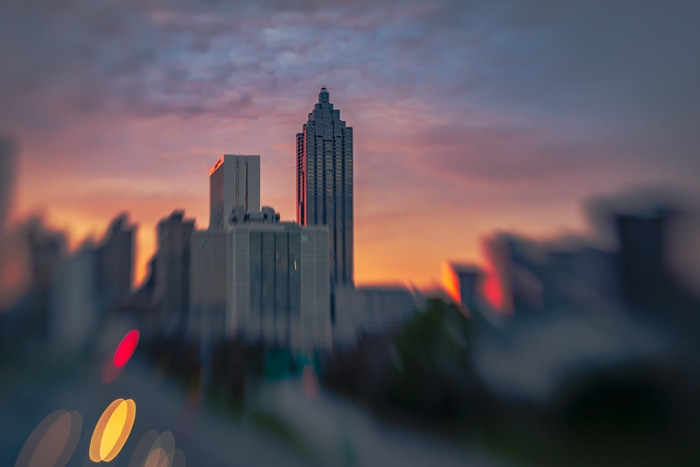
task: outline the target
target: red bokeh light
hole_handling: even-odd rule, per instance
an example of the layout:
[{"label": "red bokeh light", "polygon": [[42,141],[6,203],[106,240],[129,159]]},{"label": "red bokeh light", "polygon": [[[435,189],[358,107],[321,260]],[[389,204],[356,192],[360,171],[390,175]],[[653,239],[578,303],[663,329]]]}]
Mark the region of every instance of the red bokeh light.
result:
[{"label": "red bokeh light", "polygon": [[505,304],[504,294],[502,289],[502,285],[496,273],[490,273],[485,279],[483,283],[482,292],[491,306],[497,310],[502,311]]},{"label": "red bokeh light", "polygon": [[121,367],[126,364],[134,352],[139,340],[139,332],[135,329],[127,333],[118,346],[115,352],[113,361],[115,367]]}]

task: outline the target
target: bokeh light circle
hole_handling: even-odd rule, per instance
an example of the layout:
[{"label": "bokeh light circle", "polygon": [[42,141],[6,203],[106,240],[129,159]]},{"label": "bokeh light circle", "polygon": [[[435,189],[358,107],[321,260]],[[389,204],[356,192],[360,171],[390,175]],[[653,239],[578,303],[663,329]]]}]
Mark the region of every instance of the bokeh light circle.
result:
[{"label": "bokeh light circle", "polygon": [[59,466],[66,466],[78,443],[82,426],[82,419],[79,413],[75,411],[68,412],[64,410],[59,410],[47,416],[32,432],[28,438],[18,456],[15,466],[20,467],[28,466],[33,467],[41,467],[46,465]]},{"label": "bokeh light circle", "polygon": [[134,424],[136,409],[134,401],[130,399],[117,399],[111,403],[103,413],[98,422],[93,433],[89,449],[89,457],[94,462],[98,462],[103,461],[108,462],[114,459],[121,450],[129,436]]},{"label": "bokeh light circle", "polygon": [[168,454],[164,449],[159,447],[154,449],[149,453],[145,463],[144,462],[144,467],[170,467],[170,458]]},{"label": "bokeh light circle", "polygon": [[186,461],[185,456],[181,449],[176,449],[174,435],[169,430],[160,434],[155,430],[151,430],[145,433],[134,449],[129,463],[129,467],[186,467]]},{"label": "bokeh light circle", "polygon": [[114,355],[113,362],[116,367],[121,367],[127,363],[133,354],[139,341],[139,331],[135,329],[127,333],[118,346]]}]

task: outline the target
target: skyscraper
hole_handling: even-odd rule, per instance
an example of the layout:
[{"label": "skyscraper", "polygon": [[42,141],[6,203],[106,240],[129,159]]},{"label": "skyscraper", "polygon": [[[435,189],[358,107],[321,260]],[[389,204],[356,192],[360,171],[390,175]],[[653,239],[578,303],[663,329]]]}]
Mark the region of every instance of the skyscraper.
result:
[{"label": "skyscraper", "polygon": [[223,229],[226,222],[226,218],[231,215],[234,207],[242,206],[245,211],[260,211],[260,155],[223,155],[210,170],[210,229]]},{"label": "skyscraper", "polygon": [[330,102],[328,90],[324,86],[319,93],[318,101],[302,128],[302,132],[297,134],[297,221],[302,226],[327,225],[329,230],[330,264],[330,277],[332,285],[352,285],[354,281],[353,210],[353,132],[340,117],[340,111],[334,109]]},{"label": "skyscraper", "polygon": [[128,214],[123,212],[112,221],[100,245],[97,249],[97,284],[100,297],[101,307],[104,311],[110,311],[124,304],[130,295],[133,279],[135,250],[137,226],[129,223]]}]

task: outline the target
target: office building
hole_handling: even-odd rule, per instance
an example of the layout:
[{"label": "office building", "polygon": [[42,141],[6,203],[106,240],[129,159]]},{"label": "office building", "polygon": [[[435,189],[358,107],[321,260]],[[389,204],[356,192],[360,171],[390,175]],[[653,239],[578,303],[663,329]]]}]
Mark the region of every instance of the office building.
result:
[{"label": "office building", "polygon": [[189,337],[195,339],[201,338],[206,341],[213,340],[221,340],[232,333],[226,331],[227,285],[229,281],[227,270],[228,260],[227,230],[195,230],[191,236],[190,283],[190,296],[189,317],[186,330]]},{"label": "office building", "polygon": [[265,206],[261,212],[249,212],[241,219],[235,215],[226,223],[225,230],[196,231],[192,236],[191,301],[192,333],[199,333],[207,340],[226,338],[238,338],[250,343],[258,343],[295,350],[325,349],[330,347],[330,301],[328,229],[323,226],[302,227],[295,223],[279,221],[279,215]]},{"label": "office building", "polygon": [[329,233],[330,263],[330,276],[332,285],[350,285],[354,284],[353,207],[353,132],[340,117],[340,113],[329,101],[329,93],[325,87],[320,90],[318,101],[303,127],[303,131],[297,135],[297,222],[303,226],[327,225]]},{"label": "office building", "polygon": [[224,155],[210,168],[210,216],[209,229],[223,229],[225,222],[235,207],[242,206],[244,211],[260,211],[260,155]]}]

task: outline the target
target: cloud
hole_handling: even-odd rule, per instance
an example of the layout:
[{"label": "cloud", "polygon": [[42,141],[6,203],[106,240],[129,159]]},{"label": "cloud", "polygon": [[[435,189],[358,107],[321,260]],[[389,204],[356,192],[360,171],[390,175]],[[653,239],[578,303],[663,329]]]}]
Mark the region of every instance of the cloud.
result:
[{"label": "cloud", "polygon": [[[657,180],[692,185],[700,168],[698,122],[699,118],[700,32],[693,23],[700,7],[690,2],[589,2],[450,0],[261,1],[257,2],[158,0],[113,2],[28,0],[5,5],[0,20],[0,100],[3,104],[0,127],[18,136],[21,149],[19,191],[23,210],[60,197],[62,211],[97,219],[96,205],[79,207],[86,179],[95,200],[121,199],[123,205],[184,192],[177,202],[207,205],[207,168],[223,152],[263,155],[263,199],[291,219],[294,211],[294,136],[312,108],[319,86],[326,85],[342,117],[355,129],[356,211],[366,239],[380,237],[388,223],[410,243],[410,226],[429,219],[443,231],[478,230],[506,219],[524,223],[528,215],[546,227],[569,220],[560,214],[594,192],[610,192],[623,185]],[[152,202],[143,214],[144,228],[169,212],[166,203]],[[453,240],[434,256],[457,244],[458,236],[446,232]]]}]

